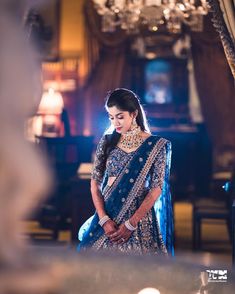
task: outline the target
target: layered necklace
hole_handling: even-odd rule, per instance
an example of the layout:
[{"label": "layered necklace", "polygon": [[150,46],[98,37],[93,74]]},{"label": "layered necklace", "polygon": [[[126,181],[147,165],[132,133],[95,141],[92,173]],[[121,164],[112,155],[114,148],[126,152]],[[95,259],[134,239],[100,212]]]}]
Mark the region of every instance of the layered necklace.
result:
[{"label": "layered necklace", "polygon": [[144,140],[142,136],[141,135],[142,132],[140,126],[137,125],[133,127],[130,130],[123,134],[122,134],[119,142],[119,146],[124,149],[133,149],[138,147],[142,144]]}]

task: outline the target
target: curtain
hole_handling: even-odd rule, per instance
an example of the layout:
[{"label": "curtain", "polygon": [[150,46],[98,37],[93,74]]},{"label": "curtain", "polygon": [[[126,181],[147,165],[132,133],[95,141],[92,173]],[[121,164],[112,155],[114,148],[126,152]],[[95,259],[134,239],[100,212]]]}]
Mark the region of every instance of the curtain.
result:
[{"label": "curtain", "polygon": [[192,47],[192,56],[194,61],[196,85],[197,85],[202,111],[208,131],[212,140],[215,150],[215,154],[219,154],[223,150],[235,150],[235,134],[234,130],[235,120],[235,108],[234,89],[233,78],[225,57],[219,34],[215,30],[211,22],[210,16],[205,18],[204,28],[204,32],[200,33],[191,33]]},{"label": "curtain", "polygon": [[84,98],[84,134],[96,134],[102,131],[96,128],[99,125],[100,117],[104,112],[104,99],[108,91],[118,87],[130,87],[130,66],[128,60],[128,50],[129,46],[128,41],[128,36],[123,30],[117,30],[117,32],[111,33],[103,33],[101,30],[101,18],[97,13],[91,0],[85,1],[84,9],[86,25],[87,29],[86,33],[87,51],[87,55],[89,72],[87,80],[82,90],[82,94]]},{"label": "curtain", "polygon": [[213,14],[212,21],[214,25],[214,26],[219,33],[223,46],[225,53],[227,59],[234,78],[235,78],[235,7],[234,0],[208,0],[209,3],[211,7],[211,10]]}]

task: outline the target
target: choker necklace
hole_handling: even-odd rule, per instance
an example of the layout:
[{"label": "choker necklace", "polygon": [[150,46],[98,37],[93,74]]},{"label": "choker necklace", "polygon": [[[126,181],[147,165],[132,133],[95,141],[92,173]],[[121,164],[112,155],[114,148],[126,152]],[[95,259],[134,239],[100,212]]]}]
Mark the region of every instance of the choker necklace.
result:
[{"label": "choker necklace", "polygon": [[123,134],[122,134],[119,142],[119,146],[123,148],[124,149],[131,149],[139,147],[143,142],[144,140],[142,136],[141,135],[141,128],[138,126],[137,126]]}]

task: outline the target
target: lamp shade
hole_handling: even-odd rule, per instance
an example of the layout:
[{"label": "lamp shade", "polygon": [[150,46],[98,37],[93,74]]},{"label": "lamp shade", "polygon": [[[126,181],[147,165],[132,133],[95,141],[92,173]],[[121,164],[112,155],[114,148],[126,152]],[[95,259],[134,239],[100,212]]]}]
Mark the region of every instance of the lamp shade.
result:
[{"label": "lamp shade", "polygon": [[61,94],[53,89],[54,88],[49,88],[49,90],[48,91],[43,93],[41,101],[39,105],[38,113],[40,114],[51,115],[61,114],[62,111],[64,107],[64,104],[63,99]]}]

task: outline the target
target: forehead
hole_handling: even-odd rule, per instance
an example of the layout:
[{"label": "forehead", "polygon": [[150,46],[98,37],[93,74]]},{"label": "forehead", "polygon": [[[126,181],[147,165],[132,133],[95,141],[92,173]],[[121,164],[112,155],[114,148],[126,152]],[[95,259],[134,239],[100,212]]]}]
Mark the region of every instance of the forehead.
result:
[{"label": "forehead", "polygon": [[117,106],[111,106],[113,107],[108,107],[107,110],[108,114],[112,116],[115,116],[119,114],[127,114],[130,112],[122,110],[116,107]]}]

